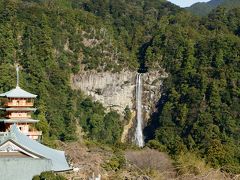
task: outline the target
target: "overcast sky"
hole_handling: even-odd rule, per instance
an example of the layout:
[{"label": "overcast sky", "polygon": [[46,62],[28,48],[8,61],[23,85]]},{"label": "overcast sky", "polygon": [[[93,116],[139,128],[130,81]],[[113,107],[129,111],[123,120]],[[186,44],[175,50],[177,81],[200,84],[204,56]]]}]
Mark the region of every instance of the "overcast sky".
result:
[{"label": "overcast sky", "polygon": [[187,7],[197,2],[206,2],[210,0],[167,0],[173,3],[182,7]]}]

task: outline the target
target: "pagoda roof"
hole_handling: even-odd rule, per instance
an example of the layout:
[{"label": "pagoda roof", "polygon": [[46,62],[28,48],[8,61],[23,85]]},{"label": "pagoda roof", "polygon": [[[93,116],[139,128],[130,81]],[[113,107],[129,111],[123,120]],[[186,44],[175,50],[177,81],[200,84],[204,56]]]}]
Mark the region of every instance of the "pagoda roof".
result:
[{"label": "pagoda roof", "polygon": [[2,122],[6,124],[9,123],[35,123],[39,122],[39,120],[29,119],[0,119],[0,122]]},{"label": "pagoda roof", "polygon": [[15,98],[35,98],[38,96],[34,94],[32,94],[22,89],[18,86],[17,87],[7,92],[0,94],[0,97]]},{"label": "pagoda roof", "polygon": [[12,127],[11,125],[10,131],[7,135],[0,137],[0,146],[1,146],[7,141],[11,140],[15,142],[17,144],[22,147],[29,152],[30,152],[40,157],[42,157],[51,160],[52,164],[51,170],[56,171],[64,171],[71,170],[66,160],[64,151],[61,151],[53,149],[43,145],[36,141],[31,139],[19,131],[19,130],[15,123]]},{"label": "pagoda roof", "polygon": [[35,111],[38,109],[34,108],[24,108],[21,107],[17,108],[0,108],[0,110],[13,111]]}]

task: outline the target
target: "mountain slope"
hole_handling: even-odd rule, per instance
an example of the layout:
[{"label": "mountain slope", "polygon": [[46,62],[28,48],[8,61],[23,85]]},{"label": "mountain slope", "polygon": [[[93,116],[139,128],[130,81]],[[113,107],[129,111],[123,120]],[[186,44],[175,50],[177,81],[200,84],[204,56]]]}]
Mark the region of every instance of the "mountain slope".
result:
[{"label": "mountain slope", "polygon": [[[76,131],[81,126],[87,138],[103,143],[113,144],[117,145],[122,132],[123,123],[119,115],[115,111],[107,112],[99,102],[94,102],[80,91],[74,91],[70,85],[70,78],[72,74],[83,73],[79,70],[100,72],[107,71],[112,73],[127,69],[137,72],[140,65],[145,66],[148,71],[165,69],[169,75],[163,83],[163,91],[161,100],[154,94],[155,99],[159,100],[158,111],[153,114],[145,131],[146,138],[150,147],[167,152],[173,156],[183,155],[189,152],[193,152],[213,167],[233,173],[240,173],[240,149],[239,145],[240,139],[240,111],[240,63],[239,59],[240,49],[240,9],[229,10],[220,8],[213,12],[207,18],[198,18],[165,1],[153,0],[106,0],[102,1],[90,0],[54,0],[29,1],[9,0],[0,2],[0,91],[3,92],[15,86],[13,63],[19,63],[21,68],[21,87],[31,92],[38,94],[36,118],[41,120],[37,127],[44,132],[45,136],[53,139],[70,140],[75,140],[78,135]],[[217,6],[218,1],[211,1],[210,7]],[[227,6],[232,7],[236,1],[232,1]]]},{"label": "mountain slope", "polygon": [[212,0],[208,2],[206,2],[196,3],[191,6],[186,8],[186,10],[190,11],[192,14],[200,16],[204,16],[208,14],[214,9],[220,6],[225,7],[228,9],[237,8],[235,7],[240,7],[240,1],[238,0]]},{"label": "mountain slope", "polygon": [[149,143],[160,149],[167,149],[168,152],[175,155],[184,152],[196,152],[214,167],[224,167],[220,169],[235,173],[240,173],[239,160],[235,158],[240,156],[240,150],[237,142],[240,140],[239,131],[240,128],[239,123],[240,94],[239,83],[240,76],[239,72],[240,63],[239,59],[240,47],[239,29],[240,21],[240,9],[228,10],[219,9],[213,12],[208,17],[199,19],[190,15],[183,14],[173,17],[168,17],[167,25],[162,25],[158,32],[154,37],[151,44],[147,49],[146,64],[151,63],[159,58],[161,66],[166,68],[166,70],[170,75],[164,83],[164,90],[163,95],[159,103],[158,115],[152,116],[152,127],[146,128],[146,132],[155,132]]},{"label": "mountain slope", "polygon": [[[102,136],[107,137],[101,142],[108,143],[114,143],[118,142],[121,132],[122,125],[120,121],[120,116],[115,112],[105,112],[105,108],[99,102],[93,102],[91,98],[85,96],[82,92],[78,91],[72,90],[70,84],[70,76],[85,71],[105,72],[115,73],[124,70],[138,71],[140,65],[139,58],[144,53],[141,46],[151,40],[157,25],[162,17],[169,14],[173,15],[181,9],[168,2],[156,0],[137,0],[126,3],[121,0],[90,1],[66,0],[9,0],[0,2],[0,70],[1,74],[0,79],[0,92],[5,92],[15,86],[14,68],[14,64],[17,63],[21,66],[21,87],[29,91],[39,95],[36,106],[40,109],[36,112],[36,117],[42,121],[36,127],[44,132],[45,136],[53,139],[72,140],[77,138],[76,131],[76,124],[80,124],[81,126],[91,139],[100,140]],[[139,50],[143,53],[139,56]],[[108,128],[108,132],[103,130]]]},{"label": "mountain slope", "polygon": [[[0,2],[0,43],[0,70],[1,74],[0,81],[0,92],[5,92],[15,86],[15,81],[14,64],[17,63],[21,66],[20,86],[25,89],[38,95],[36,103],[38,110],[35,117],[41,121],[36,127],[44,132],[44,141],[49,137],[53,139],[69,140],[73,140],[77,138],[76,132],[76,124],[80,123],[86,132],[91,132],[93,140],[100,137],[99,133],[105,133],[104,137],[109,135],[108,143],[114,142],[118,140],[121,133],[121,125],[119,122],[119,115],[115,112],[106,113],[104,108],[99,102],[93,102],[90,98],[85,96],[79,91],[72,90],[70,86],[70,75],[79,72],[80,69],[100,71],[117,71],[123,67],[130,68],[137,68],[138,63],[135,59],[130,60],[128,51],[124,45],[116,40],[112,28],[107,25],[99,18],[92,14],[82,10],[74,10],[70,7],[63,4],[55,4],[51,1],[38,2],[9,0]],[[103,118],[108,118],[112,124],[109,128],[109,132],[103,130],[106,122]],[[115,137],[113,137],[110,128],[117,124],[118,131],[113,132]]]}]

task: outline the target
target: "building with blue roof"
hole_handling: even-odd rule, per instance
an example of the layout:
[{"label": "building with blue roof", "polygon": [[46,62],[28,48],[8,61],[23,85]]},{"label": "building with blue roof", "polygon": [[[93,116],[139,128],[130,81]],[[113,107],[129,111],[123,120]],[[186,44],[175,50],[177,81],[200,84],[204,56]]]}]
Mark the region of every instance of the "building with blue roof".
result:
[{"label": "building with blue roof", "polygon": [[33,176],[45,171],[55,171],[53,172],[66,171],[71,170],[71,169],[65,157],[65,152],[53,149],[41,144],[39,141],[42,134],[41,131],[34,130],[34,129],[30,131],[30,125],[39,121],[31,118],[31,113],[37,110],[33,107],[34,99],[38,96],[33,94],[32,94],[20,88],[18,82],[18,67],[17,70],[17,84],[16,88],[4,93],[0,94],[1,100],[5,106],[0,108],[0,110],[4,110],[5,114],[4,118],[0,119],[0,162],[1,180],[10,180],[14,179],[21,180],[25,180],[32,179]]}]

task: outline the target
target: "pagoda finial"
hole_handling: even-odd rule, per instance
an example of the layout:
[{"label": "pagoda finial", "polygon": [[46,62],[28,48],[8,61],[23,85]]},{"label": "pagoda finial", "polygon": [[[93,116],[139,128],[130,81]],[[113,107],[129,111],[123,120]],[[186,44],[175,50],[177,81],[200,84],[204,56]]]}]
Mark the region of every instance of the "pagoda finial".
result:
[{"label": "pagoda finial", "polygon": [[17,77],[17,82],[16,87],[19,87],[19,67],[20,66],[16,65],[16,69]]}]

